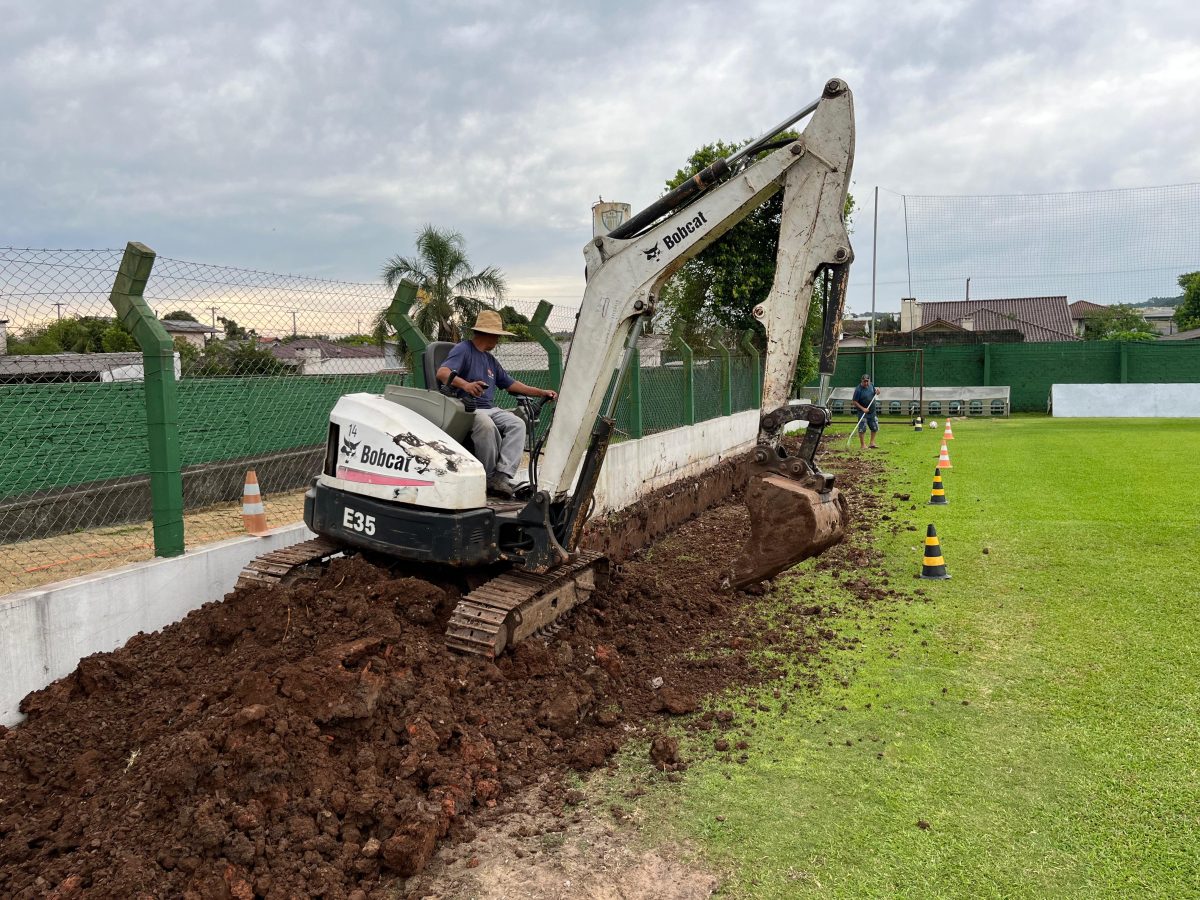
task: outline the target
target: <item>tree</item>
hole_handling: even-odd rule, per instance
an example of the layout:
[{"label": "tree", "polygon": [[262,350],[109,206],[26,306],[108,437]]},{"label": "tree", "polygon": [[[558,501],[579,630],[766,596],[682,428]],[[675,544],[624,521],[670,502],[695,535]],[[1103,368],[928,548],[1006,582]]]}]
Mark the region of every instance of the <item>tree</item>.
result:
[{"label": "tree", "polygon": [[1157,339],[1158,334],[1137,310],[1124,303],[1103,308],[1084,317],[1084,340],[1106,340],[1151,341]]},{"label": "tree", "polygon": [[506,305],[498,309],[504,329],[513,333],[518,341],[531,341],[532,337],[529,331],[530,319],[516,310],[510,305]]},{"label": "tree", "polygon": [[1175,323],[1181,331],[1200,327],[1200,271],[1179,275],[1178,282],[1183,291],[1183,296],[1176,309],[1174,316]]},{"label": "tree", "polygon": [[65,353],[86,353],[136,351],[137,345],[131,333],[119,322],[111,318],[86,316],[64,318],[46,325],[26,330],[20,337],[9,341],[8,353],[15,355],[39,355]]},{"label": "tree", "polygon": [[[475,273],[466,255],[464,238],[459,232],[439,229],[427,224],[418,235],[416,243],[417,255],[410,257],[394,256],[385,263],[381,274],[387,286],[392,289],[405,277],[418,285],[418,305],[413,315],[414,322],[422,332],[440,341],[461,341],[463,331],[486,305],[476,296],[481,294],[497,303],[504,301],[507,289],[503,273],[492,265]],[[376,329],[384,321],[382,312],[376,319]]]},{"label": "tree", "polygon": [[101,335],[101,346],[104,352],[114,353],[119,352],[132,352],[138,349],[136,342],[131,333],[118,323],[114,323],[104,330]]},{"label": "tree", "polygon": [[222,326],[224,330],[226,340],[234,340],[247,338],[253,334],[253,330],[248,331],[231,318],[222,317],[218,317],[217,320]]},{"label": "tree", "polygon": [[166,313],[161,320],[198,322],[198,320],[191,314],[183,310],[177,310]]},{"label": "tree", "polygon": [[[753,308],[766,298],[773,283],[783,198],[781,192],[776,194],[679,270],[662,290],[660,300],[662,325],[678,334],[689,343],[700,342],[700,335],[713,329],[721,329],[735,335],[754,328],[757,345],[764,346],[764,337],[752,313]],[[813,294],[804,340],[797,366],[797,381],[804,384],[815,375],[822,320],[821,307],[823,302],[819,278]],[[700,147],[688,159],[685,167],[666,183],[670,191],[719,158],[727,158],[744,144],[730,144],[720,141]],[[847,196],[845,212],[848,221],[854,208],[853,197]],[[780,137],[796,137],[794,131]]]}]

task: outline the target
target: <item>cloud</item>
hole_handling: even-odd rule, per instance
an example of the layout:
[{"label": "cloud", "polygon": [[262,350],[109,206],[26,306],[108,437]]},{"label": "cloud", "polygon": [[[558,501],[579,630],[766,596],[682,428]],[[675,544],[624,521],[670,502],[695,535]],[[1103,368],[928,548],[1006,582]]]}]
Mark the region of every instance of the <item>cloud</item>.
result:
[{"label": "cloud", "polygon": [[[408,250],[425,221],[464,232],[473,261],[505,268],[519,293],[578,297],[583,290],[581,248],[590,236],[590,206],[600,194],[641,206],[653,200],[693,149],[712,140],[752,137],[816,95],[828,76],[844,76],[855,90],[859,132],[854,186],[860,200],[854,294],[858,306],[869,264],[866,198],[874,185],[915,194],[1082,190],[1200,180],[1200,125],[1195,116],[1200,50],[1190,38],[1200,24],[1191,3],[919,2],[890,7],[858,1],[831,6],[793,2],[564,4],[335,2],[312,6],[278,2],[136,4],[123,2],[10,5],[0,46],[0,115],[8,135],[0,152],[1,244],[116,246],[135,238],[179,258],[360,280],[374,279],[383,258]],[[881,217],[881,279],[905,281],[901,222]],[[889,290],[882,308],[896,308],[896,291]]]}]

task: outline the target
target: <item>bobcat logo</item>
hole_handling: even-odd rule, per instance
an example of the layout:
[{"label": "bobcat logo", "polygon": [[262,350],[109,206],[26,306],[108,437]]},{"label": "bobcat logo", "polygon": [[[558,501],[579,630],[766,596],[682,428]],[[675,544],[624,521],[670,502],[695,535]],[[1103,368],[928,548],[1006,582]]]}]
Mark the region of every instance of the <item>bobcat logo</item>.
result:
[{"label": "bobcat logo", "polygon": [[658,259],[660,255],[659,244],[657,242],[651,249],[641,251],[645,254],[647,261],[654,261]]},{"label": "bobcat logo", "polygon": [[340,450],[341,453],[345,458],[348,462],[355,454],[361,442],[351,442],[347,436],[343,440]]}]

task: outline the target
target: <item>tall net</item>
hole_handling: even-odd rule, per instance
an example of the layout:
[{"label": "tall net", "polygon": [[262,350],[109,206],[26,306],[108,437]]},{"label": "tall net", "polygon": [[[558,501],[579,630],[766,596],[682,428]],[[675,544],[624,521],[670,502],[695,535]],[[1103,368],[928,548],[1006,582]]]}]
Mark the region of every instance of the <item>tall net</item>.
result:
[{"label": "tall net", "polygon": [[1098,304],[1137,303],[1179,297],[1178,276],[1200,270],[1200,183],[1157,187],[1070,193],[994,196],[905,196],[902,201],[906,228],[911,295],[922,301],[966,299],[988,299],[1066,296],[1068,303],[1084,299]]}]

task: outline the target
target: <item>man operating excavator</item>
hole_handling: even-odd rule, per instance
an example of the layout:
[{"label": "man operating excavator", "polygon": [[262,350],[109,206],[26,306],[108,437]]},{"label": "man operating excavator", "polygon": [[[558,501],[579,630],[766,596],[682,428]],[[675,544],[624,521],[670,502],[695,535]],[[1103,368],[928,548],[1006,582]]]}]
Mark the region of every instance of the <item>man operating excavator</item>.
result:
[{"label": "man operating excavator", "polygon": [[516,415],[493,405],[496,387],[507,390],[510,394],[556,399],[557,392],[527,385],[512,378],[492,353],[502,336],[516,336],[504,330],[500,315],[492,310],[482,310],[472,329],[472,337],[457,344],[452,348],[435,374],[439,382],[452,388],[474,414],[471,436],[475,455],[486,469],[488,494],[506,499],[514,496],[515,487],[513,481],[525,447],[526,429],[524,421]]}]

